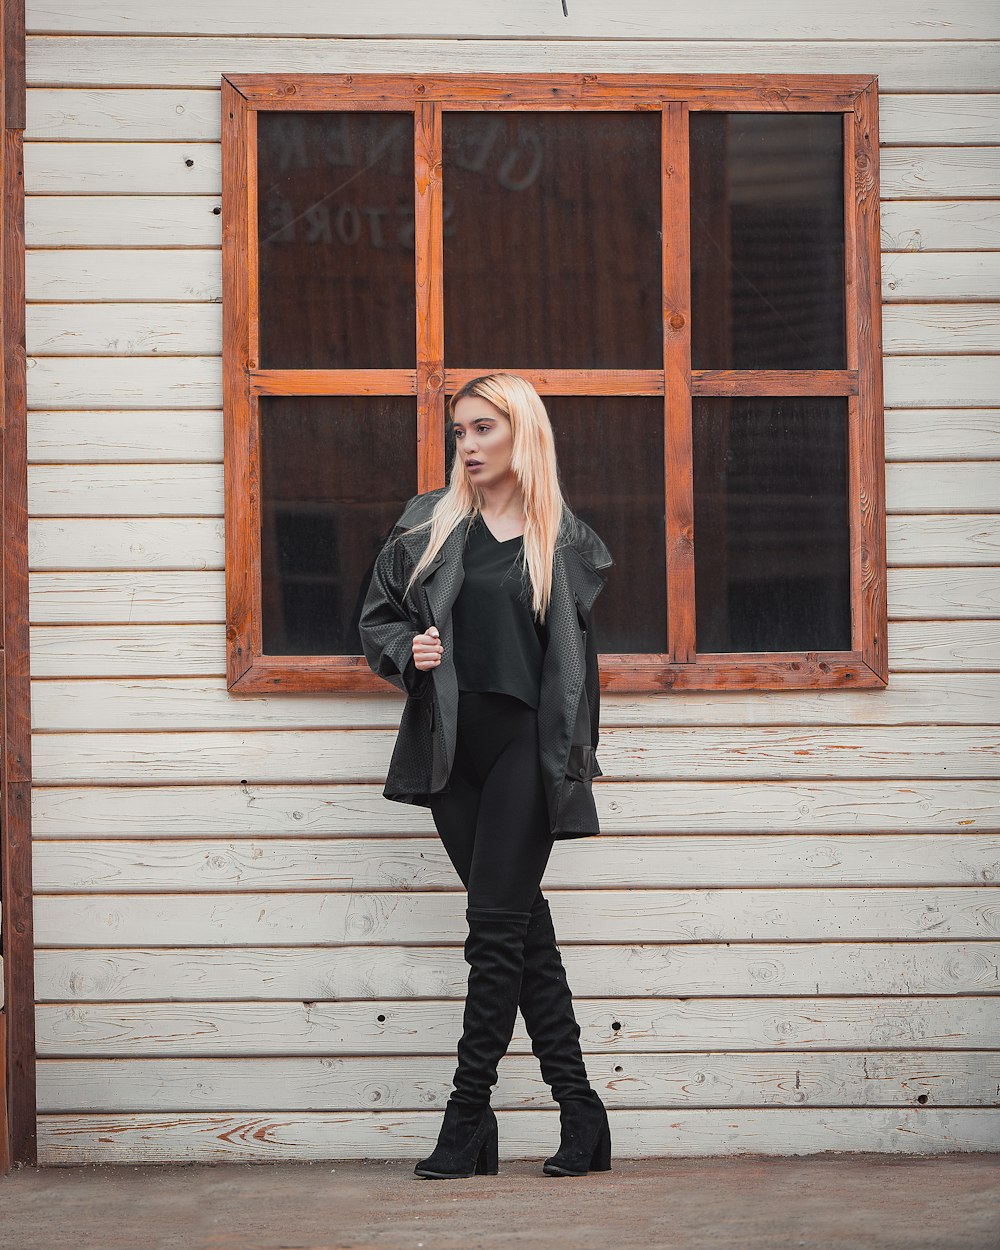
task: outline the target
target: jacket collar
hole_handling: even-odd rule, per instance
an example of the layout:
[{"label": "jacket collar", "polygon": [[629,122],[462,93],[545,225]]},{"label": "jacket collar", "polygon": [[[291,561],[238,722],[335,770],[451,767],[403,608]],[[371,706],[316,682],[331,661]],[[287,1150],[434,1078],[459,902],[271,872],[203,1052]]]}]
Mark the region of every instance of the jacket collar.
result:
[{"label": "jacket collar", "polygon": [[[607,548],[595,533],[583,525],[571,510],[565,505],[553,558],[553,595],[557,595],[564,583],[583,609],[589,613],[597,596],[606,583],[606,578],[599,568],[611,564],[611,558]],[[463,557],[464,525],[460,523],[450,533],[439,551],[417,579],[417,584],[424,586],[435,620],[439,622],[450,609],[464,581]],[[446,488],[439,488],[411,500],[399,523],[411,526],[427,519]],[[415,563],[426,546],[427,530],[412,535],[404,534],[400,540],[408,549]]]}]

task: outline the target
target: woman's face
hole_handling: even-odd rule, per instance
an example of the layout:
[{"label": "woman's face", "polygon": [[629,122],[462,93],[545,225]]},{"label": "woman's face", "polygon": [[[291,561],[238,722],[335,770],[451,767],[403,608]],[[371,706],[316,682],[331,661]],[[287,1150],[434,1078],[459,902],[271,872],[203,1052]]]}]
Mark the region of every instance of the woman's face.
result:
[{"label": "woman's face", "polygon": [[480,396],[469,395],[458,400],[454,407],[453,422],[457,456],[464,464],[469,478],[481,488],[499,485],[512,471],[511,460],[513,445],[512,430],[509,419],[488,401]]}]

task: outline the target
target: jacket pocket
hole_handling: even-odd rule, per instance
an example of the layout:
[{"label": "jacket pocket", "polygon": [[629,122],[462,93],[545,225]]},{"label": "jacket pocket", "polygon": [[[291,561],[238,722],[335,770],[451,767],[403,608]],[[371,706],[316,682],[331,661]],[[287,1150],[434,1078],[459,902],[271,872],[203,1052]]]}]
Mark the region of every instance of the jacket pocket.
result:
[{"label": "jacket pocket", "polygon": [[568,756],[565,771],[566,777],[576,781],[588,780],[596,775],[596,757],[594,747],[588,743],[576,743],[571,746]]}]

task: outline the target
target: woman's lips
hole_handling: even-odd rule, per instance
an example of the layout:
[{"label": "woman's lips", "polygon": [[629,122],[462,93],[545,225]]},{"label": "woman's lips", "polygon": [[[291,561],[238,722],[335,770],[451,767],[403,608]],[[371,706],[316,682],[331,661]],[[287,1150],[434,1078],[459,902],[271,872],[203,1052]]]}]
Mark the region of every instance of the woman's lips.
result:
[{"label": "woman's lips", "polygon": [[467,467],[468,471],[472,472],[482,467],[482,462],[475,463],[471,463],[467,463]]}]

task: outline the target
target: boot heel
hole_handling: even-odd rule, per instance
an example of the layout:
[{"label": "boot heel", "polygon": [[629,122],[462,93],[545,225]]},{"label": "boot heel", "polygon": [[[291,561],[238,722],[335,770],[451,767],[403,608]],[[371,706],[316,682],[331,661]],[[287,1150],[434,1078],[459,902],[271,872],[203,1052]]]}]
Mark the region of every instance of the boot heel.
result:
[{"label": "boot heel", "polygon": [[606,1171],[611,1169],[611,1142],[610,1127],[606,1125],[596,1143],[589,1165],[590,1171]]},{"label": "boot heel", "polygon": [[483,1143],[476,1161],[475,1170],[475,1175],[498,1175],[498,1129],[495,1123]]}]

